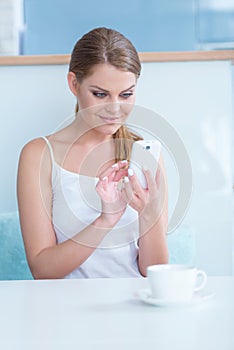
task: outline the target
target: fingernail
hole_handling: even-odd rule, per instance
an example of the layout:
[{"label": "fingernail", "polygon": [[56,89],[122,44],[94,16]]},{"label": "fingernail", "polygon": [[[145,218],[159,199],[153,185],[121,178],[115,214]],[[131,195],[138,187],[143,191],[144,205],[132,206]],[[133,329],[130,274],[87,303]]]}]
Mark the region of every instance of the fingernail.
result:
[{"label": "fingernail", "polygon": [[121,163],[126,164],[129,162],[126,160],[121,160]]},{"label": "fingernail", "polygon": [[145,165],[142,166],[142,167],[144,171],[148,171],[148,167]]},{"label": "fingernail", "polygon": [[134,173],[132,169],[130,167],[128,170],[128,174],[130,177],[133,176]]},{"label": "fingernail", "polygon": [[129,183],[129,179],[126,175],[124,178],[124,183]]},{"label": "fingernail", "polygon": [[112,168],[118,168],[118,164],[116,163],[112,165]]},{"label": "fingernail", "polygon": [[109,178],[106,176],[105,176],[101,179],[101,181],[105,181]]}]

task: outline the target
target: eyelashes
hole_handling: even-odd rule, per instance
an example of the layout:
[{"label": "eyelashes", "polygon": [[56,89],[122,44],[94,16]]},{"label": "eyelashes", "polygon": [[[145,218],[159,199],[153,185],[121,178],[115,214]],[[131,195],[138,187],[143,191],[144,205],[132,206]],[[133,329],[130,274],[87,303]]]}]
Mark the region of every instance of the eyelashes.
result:
[{"label": "eyelashes", "polygon": [[124,98],[128,98],[134,94],[132,93],[128,92],[130,93],[124,93],[120,95],[120,96]]},{"label": "eyelashes", "polygon": [[103,98],[106,97],[106,93],[100,92],[93,92],[93,95],[99,98]]},{"label": "eyelashes", "polygon": [[[101,92],[93,92],[93,95],[98,98],[105,98],[107,95],[107,93]],[[124,99],[126,99],[133,95],[133,93],[131,92],[126,93],[120,94],[120,98],[121,97]]]}]

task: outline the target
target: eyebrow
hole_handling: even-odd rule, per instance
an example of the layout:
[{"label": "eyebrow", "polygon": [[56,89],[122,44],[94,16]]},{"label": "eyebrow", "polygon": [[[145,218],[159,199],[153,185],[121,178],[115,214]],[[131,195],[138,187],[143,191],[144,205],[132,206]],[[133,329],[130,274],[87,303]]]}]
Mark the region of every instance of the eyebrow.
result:
[{"label": "eyebrow", "polygon": [[[101,90],[107,93],[109,92],[109,91],[102,88],[98,86],[94,85],[90,85],[91,88],[95,88],[99,90]],[[122,93],[131,89],[135,87],[135,84],[126,89],[120,92],[122,92]]]}]

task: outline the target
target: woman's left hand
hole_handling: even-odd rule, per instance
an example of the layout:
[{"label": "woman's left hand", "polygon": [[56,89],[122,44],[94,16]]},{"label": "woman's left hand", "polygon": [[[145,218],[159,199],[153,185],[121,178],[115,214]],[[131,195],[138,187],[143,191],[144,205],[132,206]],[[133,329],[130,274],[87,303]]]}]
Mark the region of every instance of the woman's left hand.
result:
[{"label": "woman's left hand", "polygon": [[155,220],[161,214],[163,209],[166,196],[165,195],[165,184],[160,167],[158,167],[155,180],[153,177],[151,172],[147,169],[142,169],[147,181],[147,189],[144,189],[141,185],[132,169],[129,169],[128,178],[125,177],[124,191],[125,197],[126,202],[128,202],[130,206],[138,212],[140,217],[142,216],[151,221],[151,219]]},{"label": "woman's left hand", "polygon": [[168,263],[168,251],[166,239],[168,216],[167,209],[167,184],[162,159],[159,163],[155,178],[154,178],[149,170],[143,170],[145,176],[147,181],[147,188],[143,189],[136,175],[129,169],[128,178],[125,178],[124,191],[126,197],[125,199],[133,209],[134,209],[138,212],[139,234],[138,244],[139,248],[138,257],[138,263],[139,269],[143,276],[147,276],[147,268],[149,265],[162,264]]}]

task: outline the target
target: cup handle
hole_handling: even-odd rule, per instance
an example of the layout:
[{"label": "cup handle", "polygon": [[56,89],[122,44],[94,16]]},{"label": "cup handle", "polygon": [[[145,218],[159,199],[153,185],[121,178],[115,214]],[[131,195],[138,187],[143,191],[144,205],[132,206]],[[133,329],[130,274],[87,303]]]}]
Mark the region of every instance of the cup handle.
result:
[{"label": "cup handle", "polygon": [[201,270],[197,270],[197,277],[201,276],[202,279],[200,283],[197,287],[194,288],[194,292],[201,290],[205,285],[207,281],[207,276],[205,272],[206,271]]}]

